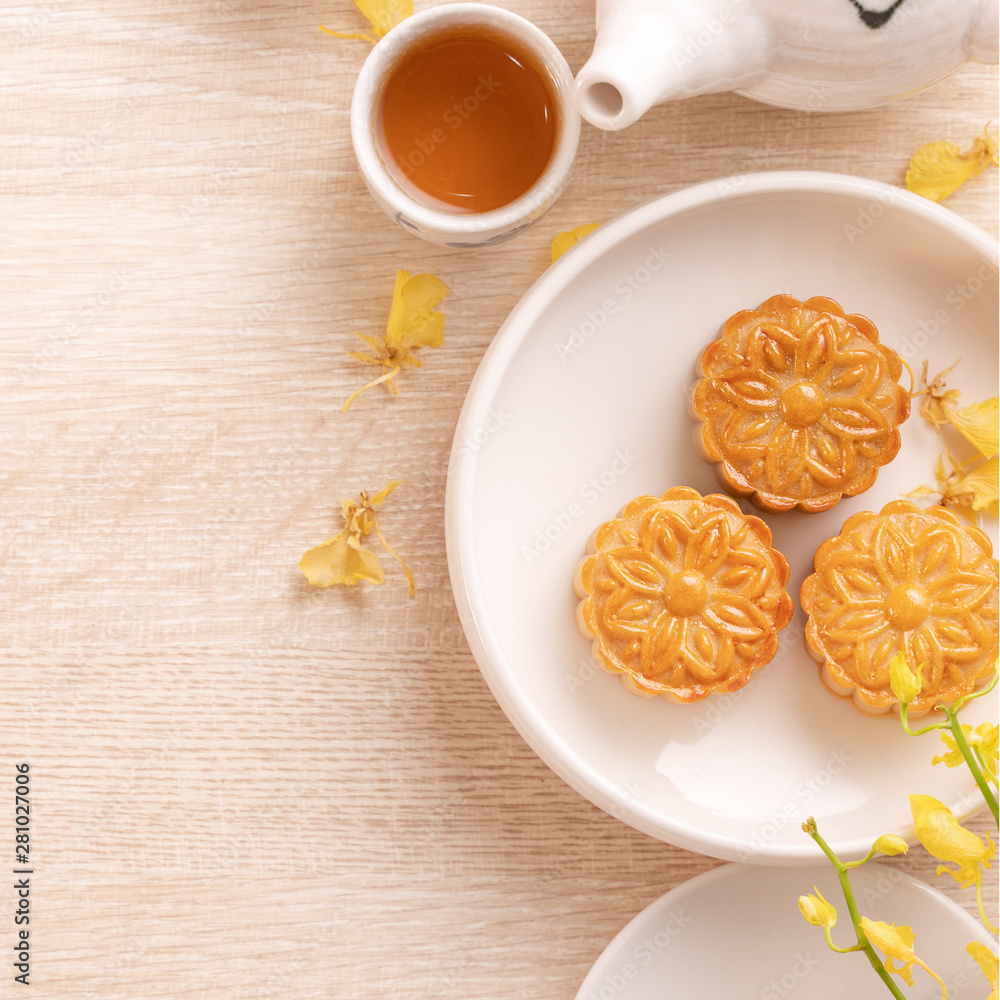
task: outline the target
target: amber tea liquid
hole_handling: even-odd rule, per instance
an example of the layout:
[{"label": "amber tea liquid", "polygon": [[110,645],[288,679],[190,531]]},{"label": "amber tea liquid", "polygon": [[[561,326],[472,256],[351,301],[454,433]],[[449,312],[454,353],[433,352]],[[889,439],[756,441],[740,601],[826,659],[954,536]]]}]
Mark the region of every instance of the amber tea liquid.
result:
[{"label": "amber tea liquid", "polygon": [[486,212],[509,204],[528,191],[543,173],[555,148],[559,122],[553,85],[535,57],[514,39],[485,28],[452,28],[422,39],[404,54],[388,76],[378,109],[377,134],[381,155],[392,177],[411,197],[434,208],[462,212]]}]

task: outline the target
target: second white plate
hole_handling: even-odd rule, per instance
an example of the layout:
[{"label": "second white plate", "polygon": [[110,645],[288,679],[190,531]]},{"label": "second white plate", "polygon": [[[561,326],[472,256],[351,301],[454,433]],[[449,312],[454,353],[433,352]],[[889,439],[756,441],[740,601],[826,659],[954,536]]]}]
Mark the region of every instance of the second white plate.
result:
[{"label": "second white plate", "polygon": [[[446,521],[450,572],[460,614],[478,664],[500,705],[533,749],[566,781],[611,814],[658,838],[722,859],[768,864],[807,864],[820,856],[799,825],[811,813],[842,857],[858,857],[885,831],[913,839],[906,792],[931,793],[965,815],[978,804],[978,792],[963,772],[929,765],[940,745],[934,737],[908,738],[893,718],[867,718],[826,690],[803,646],[801,611],[783,633],[779,655],[740,692],[687,707],[637,698],[589,661],[589,645],[574,625],[573,571],[591,531],[631,498],[681,485],[718,493],[712,471],[696,455],[685,400],[698,356],[729,315],[778,293],[828,296],[875,321],[885,342],[916,366],[927,357],[934,372],[962,358],[953,378],[969,402],[997,394],[997,244],[958,216],[904,191],[858,178],[810,173],[777,173],[722,179],[660,199],[602,226],[544,274],[510,315],[477,371],[457,428],[449,477]],[[768,517],[776,544],[793,566],[789,591],[796,600],[817,546],[857,510],[875,510],[932,478],[943,440],[915,413],[903,427],[903,447],[870,491],[821,514]],[[967,720],[980,721],[986,708],[978,701]]]},{"label": "second white plate", "polygon": [[[603,951],[581,987],[575,1000],[779,1000],[790,996],[814,1000],[882,1000],[890,995],[862,953],[836,954],[826,947],[821,929],[807,924],[798,911],[797,896],[812,892],[815,884],[837,911],[840,919],[833,932],[834,942],[843,947],[854,943],[853,929],[834,870],[828,865],[817,869],[779,871],[752,866],[726,865],[694,878],[665,894],[636,916]],[[860,913],[870,919],[913,926],[916,952],[949,986],[949,996],[979,1000],[989,992],[987,982],[964,948],[974,940],[995,947],[993,940],[967,912],[939,891],[888,866],[873,864],[852,871],[851,880]],[[941,996],[940,987],[919,967],[914,968],[914,987],[901,987],[913,1000],[933,1000]]]}]

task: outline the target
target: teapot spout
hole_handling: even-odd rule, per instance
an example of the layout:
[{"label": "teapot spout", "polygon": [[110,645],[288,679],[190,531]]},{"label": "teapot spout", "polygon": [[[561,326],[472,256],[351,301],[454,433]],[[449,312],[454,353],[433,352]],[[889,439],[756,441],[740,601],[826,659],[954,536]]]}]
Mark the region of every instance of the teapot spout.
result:
[{"label": "teapot spout", "polygon": [[597,0],[597,37],[592,55],[576,76],[574,98],[582,118],[603,130],[618,130],[634,123],[653,106],[666,100],[739,89],[752,81],[766,69],[771,36],[763,22],[751,8],[750,0],[704,0],[696,5],[689,0]]}]

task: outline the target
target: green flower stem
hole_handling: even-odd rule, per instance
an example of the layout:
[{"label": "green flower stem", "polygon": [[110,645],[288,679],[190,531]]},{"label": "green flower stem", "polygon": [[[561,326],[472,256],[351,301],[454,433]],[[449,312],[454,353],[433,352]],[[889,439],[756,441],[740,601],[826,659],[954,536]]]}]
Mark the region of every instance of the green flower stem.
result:
[{"label": "green flower stem", "polygon": [[858,947],[844,950],[862,950],[872,966],[896,1000],[906,1000],[905,996],[896,985],[861,928],[859,914],[846,867],[834,853],[819,833],[814,818],[810,817],[803,827],[819,846],[835,868],[846,901],[858,942]]},{"label": "green flower stem", "polygon": [[909,702],[901,703],[900,710],[900,714],[902,726],[904,730],[908,735],[915,736],[920,736],[936,730],[942,730],[947,727],[947,722],[940,722],[932,724],[918,730],[911,729],[908,722],[908,714]]},{"label": "green flower stem", "polygon": [[987,781],[995,785],[999,784],[997,775],[985,758],[979,746],[971,745],[974,752]]},{"label": "green flower stem", "polygon": [[843,862],[842,864],[844,869],[848,870],[852,868],[859,867],[867,863],[878,853],[874,846],[864,858],[853,862]]},{"label": "green flower stem", "polygon": [[990,788],[976,755],[967,740],[958,719],[956,710],[948,706],[942,705],[937,707],[945,714],[948,721],[948,726],[963,757],[974,779],[993,815],[994,823],[1000,826],[1000,812],[997,799]]},{"label": "green flower stem", "polygon": [[840,954],[855,952],[861,950],[863,946],[859,943],[848,947],[840,947],[835,945],[832,940],[830,927],[823,927],[824,934],[826,939],[826,943],[831,950]]}]

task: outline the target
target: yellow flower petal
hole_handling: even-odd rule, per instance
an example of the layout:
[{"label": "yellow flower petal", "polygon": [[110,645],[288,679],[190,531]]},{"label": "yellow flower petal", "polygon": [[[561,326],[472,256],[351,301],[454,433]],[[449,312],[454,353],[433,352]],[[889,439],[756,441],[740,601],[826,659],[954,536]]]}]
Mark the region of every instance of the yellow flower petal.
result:
[{"label": "yellow flower petal", "polygon": [[[886,967],[889,971],[899,975],[909,986],[913,986],[912,968],[917,959],[912,947],[916,936],[908,925],[897,926],[880,921],[873,921],[863,915],[860,921],[863,932],[871,944],[886,954]],[[901,962],[900,968],[895,968],[892,963],[892,959]]]},{"label": "yellow flower petal", "polygon": [[299,563],[299,568],[312,586],[327,587],[335,585],[355,586],[362,578],[378,585],[384,581],[384,573],[379,560],[374,553],[362,547],[358,538],[346,528],[330,539],[305,553]]},{"label": "yellow flower petal", "polygon": [[903,653],[899,652],[895,654],[890,662],[890,685],[893,692],[899,701],[904,704],[910,704],[919,694],[922,686],[922,682],[919,670],[915,674],[910,668]]},{"label": "yellow flower petal", "polygon": [[949,421],[980,453],[985,458],[990,458],[1000,454],[1000,399],[993,397],[985,401],[959,409],[944,401],[943,408]]},{"label": "yellow flower petal", "polygon": [[[984,758],[995,765],[998,757],[998,725],[986,722],[974,727],[965,723],[961,725],[962,732],[971,747],[978,747]],[[945,763],[947,767],[959,766],[964,760],[953,736],[947,730],[942,730],[940,734],[948,752],[944,757],[935,758],[933,763]]]},{"label": "yellow flower petal", "polygon": [[922,147],[912,158],[906,174],[906,188],[938,203],[967,181],[978,175],[989,162],[997,163],[995,141],[985,130],[983,138],[977,138],[970,149],[964,153],[954,144],[944,141],[933,142]]},{"label": "yellow flower petal", "polygon": [[930,854],[940,860],[958,864],[958,869],[939,868],[938,873],[945,871],[952,875],[961,886],[965,887],[979,882],[981,878],[980,864],[987,866],[994,853],[994,848],[987,833],[987,843],[971,831],[961,826],[952,811],[935,797],[924,795],[909,795],[913,821],[920,841]]},{"label": "yellow flower petal", "polygon": [[412,277],[408,272],[400,270],[397,274],[385,341],[389,346],[410,349],[425,346],[440,347],[443,337],[443,315],[434,309],[447,296],[448,290],[444,282],[430,274],[423,274]]},{"label": "yellow flower petal", "polygon": [[413,0],[355,0],[355,4],[372,26],[372,36],[360,33],[343,33],[332,30],[320,25],[321,30],[335,37],[364,40],[375,43],[383,37],[390,30],[413,13]]},{"label": "yellow flower petal", "polygon": [[324,32],[333,37],[345,39],[364,40],[374,44],[379,40],[372,36],[362,33],[348,33],[335,31],[326,27],[323,25],[319,25],[320,29]]},{"label": "yellow flower petal", "polygon": [[[964,758],[952,734],[942,729],[940,736],[948,752],[941,756],[935,756],[932,760],[932,766],[943,762],[949,768],[961,766],[965,763]],[[972,731],[972,726],[962,725],[962,729],[967,739]]]},{"label": "yellow flower petal", "polygon": [[837,919],[837,912],[833,905],[826,900],[819,891],[818,887],[814,886],[815,894],[802,895],[797,898],[800,911],[807,922],[815,926],[819,926],[828,930],[835,926]]},{"label": "yellow flower petal", "polygon": [[[922,496],[938,492],[941,496],[941,505],[951,508],[974,523],[980,510],[996,516],[1000,510],[1000,459],[995,457],[966,472],[964,467],[947,452],[939,457],[935,473],[938,484],[936,490],[921,486],[908,496]],[[945,469],[944,460],[946,456],[951,467],[950,472]]]},{"label": "yellow flower petal", "polygon": [[372,26],[373,32],[376,38],[380,39],[404,19],[412,15],[414,8],[412,0],[355,0],[356,5]]},{"label": "yellow flower petal", "polygon": [[553,240],[551,246],[551,261],[554,262],[588,234],[599,228],[600,224],[596,223],[580,226],[568,231],[559,232]]},{"label": "yellow flower petal", "polygon": [[1000,978],[1000,964],[998,964],[998,957],[985,945],[979,942],[972,942],[965,948],[975,961],[987,979],[992,991],[986,1000],[998,1000],[998,978]]},{"label": "yellow flower petal", "polygon": [[923,485],[902,495],[908,499],[919,499],[927,496],[940,494],[940,490]]},{"label": "yellow flower petal", "polygon": [[388,484],[373,497],[370,501],[370,505],[373,507],[381,505],[392,492],[403,482],[399,480],[391,480]]},{"label": "yellow flower petal", "polygon": [[978,745],[981,753],[986,762],[991,765],[994,774],[996,774],[998,763],[998,736],[1000,736],[1000,728],[995,724],[987,722],[977,726],[974,732],[974,737],[969,741],[974,745]]},{"label": "yellow flower petal", "polygon": [[975,511],[987,510],[995,515],[1000,491],[1000,459],[995,457],[978,466],[958,481],[954,486],[952,492],[952,499],[960,502],[962,506],[968,506]]},{"label": "yellow flower petal", "polygon": [[[979,751],[981,765],[987,780],[995,781],[998,763],[998,726],[987,721],[974,728],[964,723],[961,728],[968,744]],[[952,734],[943,730],[939,733],[947,751],[944,755],[934,757],[931,762],[933,766],[942,762],[948,768],[964,766],[965,760]]]},{"label": "yellow flower petal", "polygon": [[[912,970],[914,964],[920,965],[938,984],[942,991],[942,1000],[948,1000],[948,988],[944,981],[923,961],[916,955],[913,949],[915,934],[907,924],[898,926],[879,921],[872,921],[862,916],[860,920],[861,928],[870,943],[884,952],[886,956],[885,965],[886,970],[900,976],[909,986],[913,985]],[[894,960],[901,963],[898,968],[893,965]]]}]

